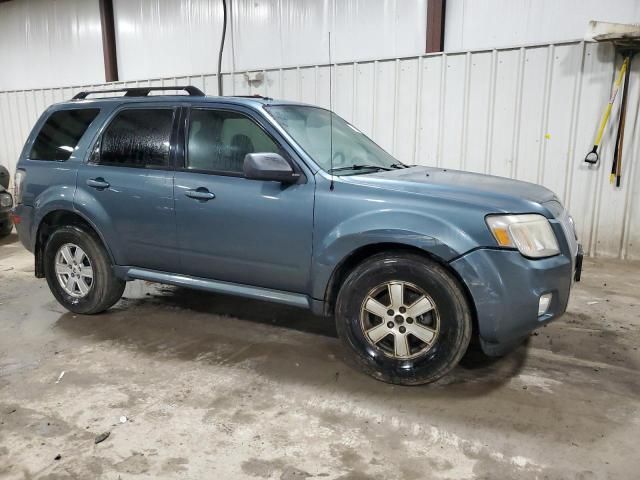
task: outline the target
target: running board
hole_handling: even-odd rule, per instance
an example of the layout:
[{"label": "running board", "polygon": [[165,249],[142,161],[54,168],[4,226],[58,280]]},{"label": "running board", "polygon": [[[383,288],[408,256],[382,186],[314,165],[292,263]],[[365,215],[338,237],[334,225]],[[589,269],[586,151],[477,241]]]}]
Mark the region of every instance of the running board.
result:
[{"label": "running board", "polygon": [[296,307],[308,309],[311,307],[309,299],[306,295],[294,293],[215,280],[206,279],[186,275],[169,273],[132,267],[116,267],[125,279],[136,279],[191,288],[217,293],[233,295],[248,298],[279,303]]}]

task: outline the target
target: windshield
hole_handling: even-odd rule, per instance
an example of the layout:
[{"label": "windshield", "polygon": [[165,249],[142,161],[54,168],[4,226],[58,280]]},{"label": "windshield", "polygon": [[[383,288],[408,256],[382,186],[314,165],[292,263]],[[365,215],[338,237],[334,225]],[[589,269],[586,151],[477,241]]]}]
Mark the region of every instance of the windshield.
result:
[{"label": "windshield", "polygon": [[[319,166],[325,171],[339,175],[353,175],[397,168],[404,168],[405,166],[389,154],[356,128],[335,114],[329,111],[318,107],[293,105],[266,106],[268,111],[278,123]],[[331,123],[333,128],[333,140],[330,135]],[[333,152],[333,162],[331,162],[331,152]]]}]

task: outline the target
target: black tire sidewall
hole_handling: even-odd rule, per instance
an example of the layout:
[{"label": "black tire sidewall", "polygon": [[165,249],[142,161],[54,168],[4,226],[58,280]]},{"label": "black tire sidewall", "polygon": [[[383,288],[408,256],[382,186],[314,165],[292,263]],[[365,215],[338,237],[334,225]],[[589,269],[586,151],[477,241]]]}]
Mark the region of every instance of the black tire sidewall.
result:
[{"label": "black tire sidewall", "polygon": [[[471,331],[471,319],[470,310],[463,292],[455,278],[438,264],[414,254],[376,255],[359,266],[348,276],[341,289],[336,308],[336,324],[338,332],[346,347],[355,354],[356,360],[370,375],[387,382],[411,385],[431,382],[445,374],[459,362],[469,343]],[[425,290],[433,299],[438,310],[440,326],[440,331],[434,345],[424,354],[413,359],[405,360],[394,359],[385,355],[368,342],[360,325],[360,313],[363,299],[376,286],[393,280],[399,280],[411,283]]]},{"label": "black tire sidewall", "polygon": [[[45,246],[44,253],[44,273],[50,289],[55,297],[64,307],[73,312],[83,314],[96,313],[103,310],[102,306],[108,298],[113,296],[114,281],[118,283],[113,273],[109,257],[99,241],[92,235],[78,227],[72,226],[66,226],[59,228],[51,234]],[[93,283],[89,292],[85,297],[77,298],[67,294],[59,283],[55,271],[55,257],[61,246],[68,243],[72,243],[82,248],[88,257],[93,269]]]},{"label": "black tire sidewall", "polygon": [[5,224],[1,229],[0,227],[0,238],[3,238],[11,234],[11,233],[13,229],[13,224],[11,220],[7,220]]}]

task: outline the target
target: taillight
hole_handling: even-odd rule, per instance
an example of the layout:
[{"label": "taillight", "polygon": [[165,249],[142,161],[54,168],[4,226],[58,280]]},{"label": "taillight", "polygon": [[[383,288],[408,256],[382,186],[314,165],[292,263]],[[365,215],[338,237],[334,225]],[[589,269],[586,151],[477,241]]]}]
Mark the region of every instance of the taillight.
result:
[{"label": "taillight", "polygon": [[17,205],[22,203],[23,182],[24,182],[26,176],[26,172],[21,169],[17,169],[14,179],[14,204]]}]

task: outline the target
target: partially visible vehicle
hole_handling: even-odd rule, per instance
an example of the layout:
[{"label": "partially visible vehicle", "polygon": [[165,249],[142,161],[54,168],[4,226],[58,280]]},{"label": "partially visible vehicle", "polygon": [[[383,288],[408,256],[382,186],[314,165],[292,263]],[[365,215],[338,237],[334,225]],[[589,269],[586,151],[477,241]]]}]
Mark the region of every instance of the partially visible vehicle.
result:
[{"label": "partially visible vehicle", "polygon": [[9,170],[5,167],[1,165],[0,166],[0,186],[4,187],[5,189],[9,189],[10,177]]},{"label": "partially visible vehicle", "polygon": [[13,199],[10,193],[6,189],[4,185],[0,185],[0,238],[8,236],[11,232],[13,227],[13,223],[10,216],[11,210],[13,206]]}]

